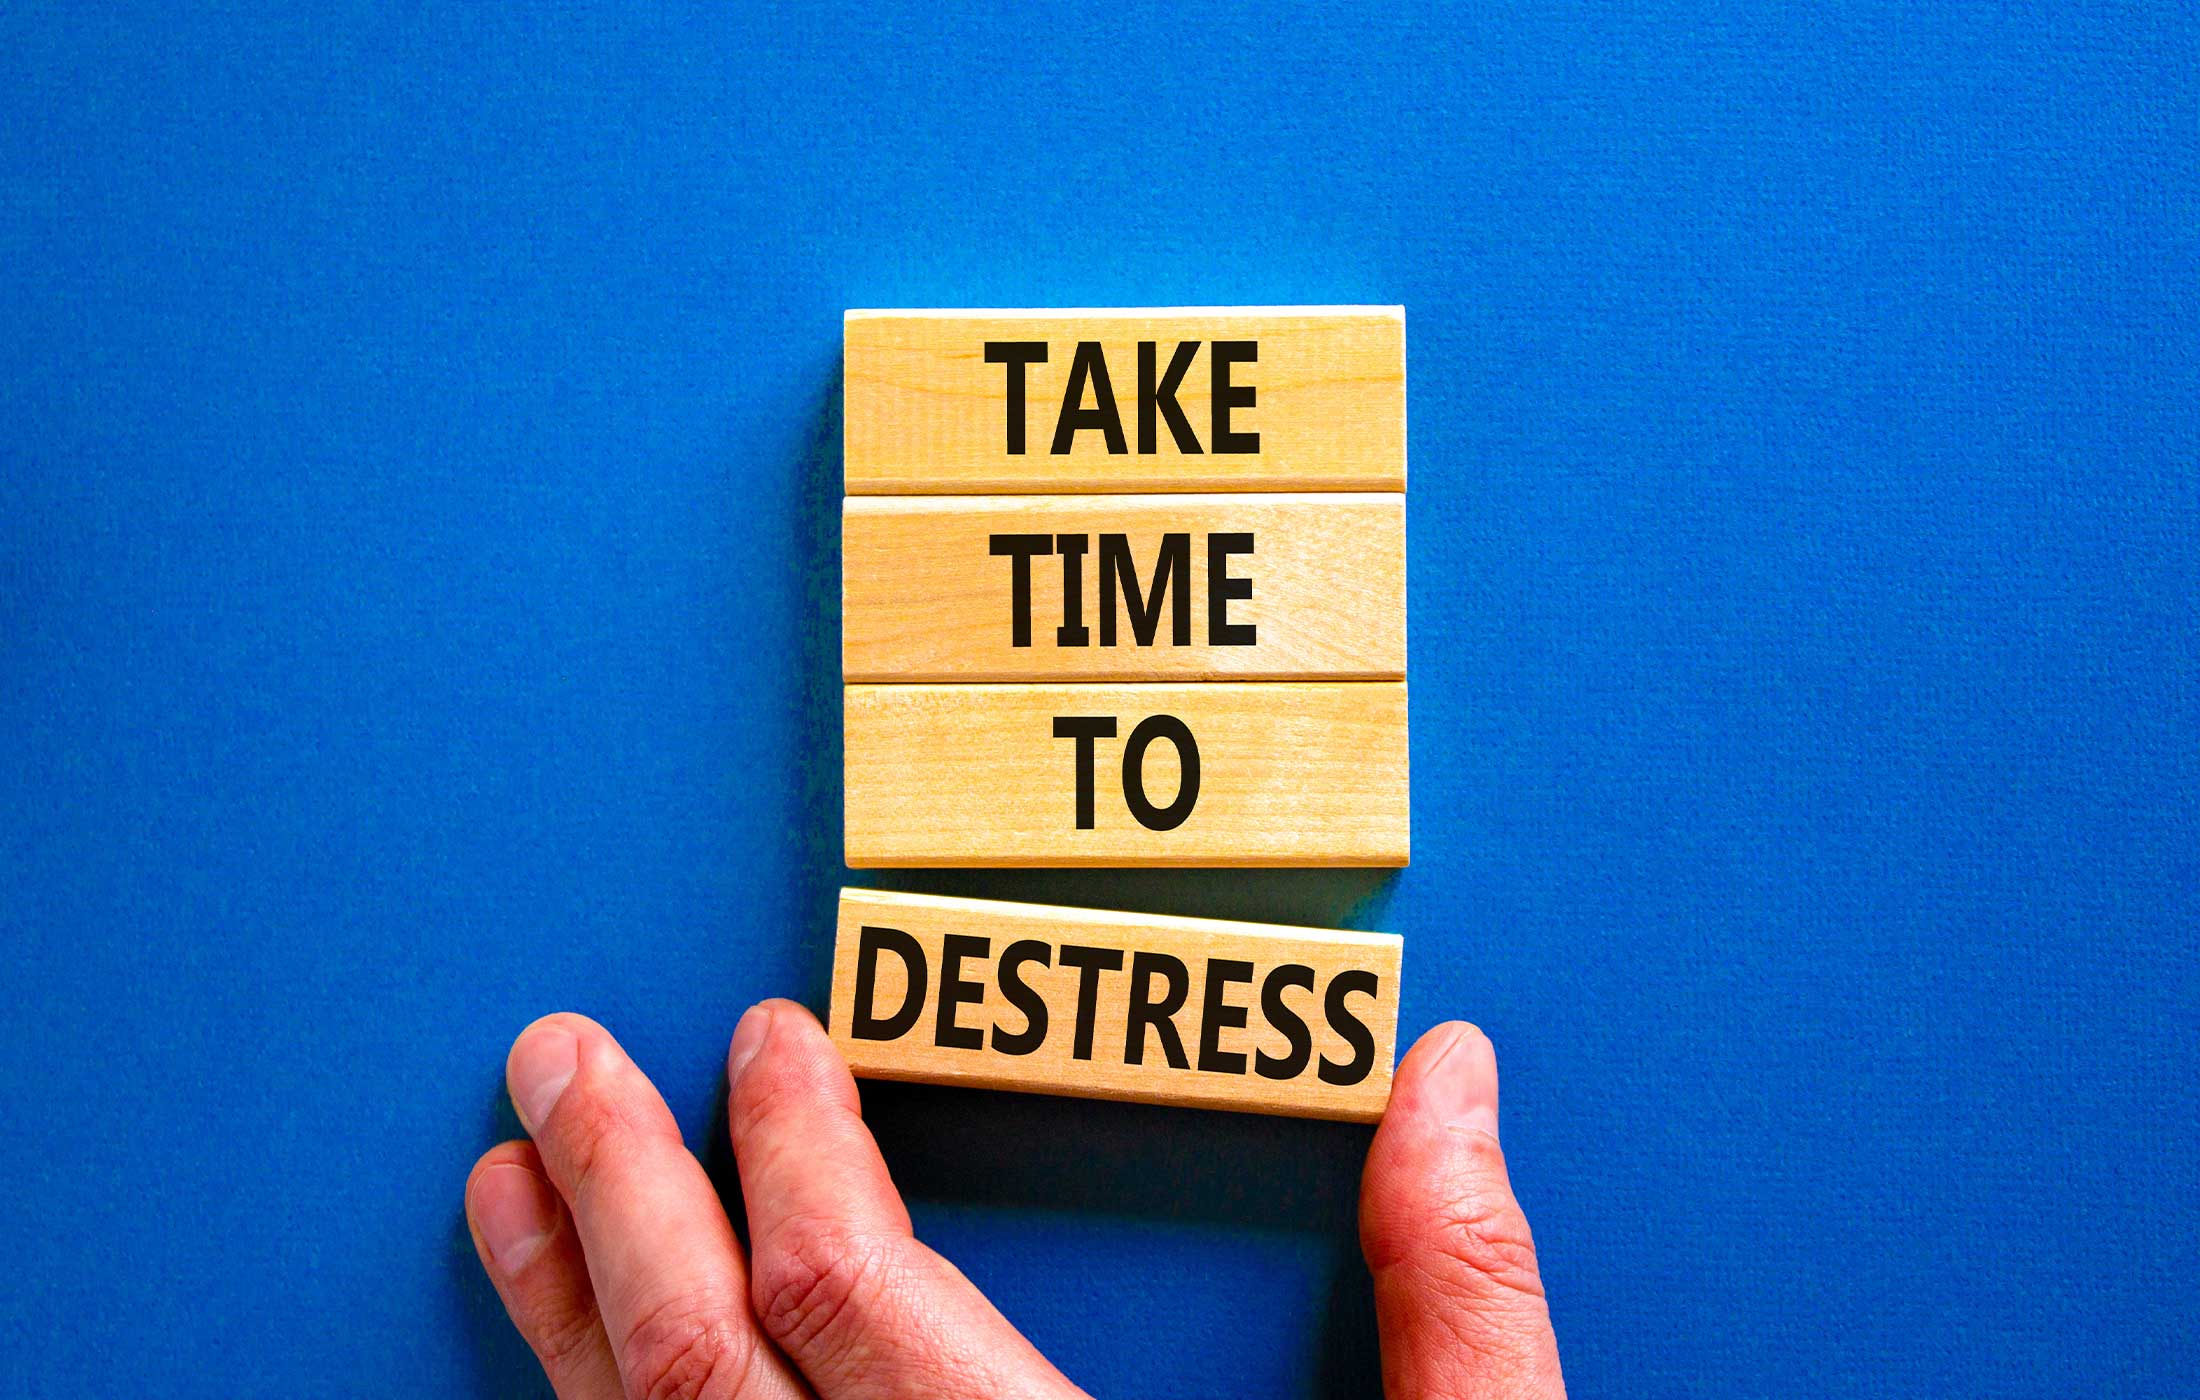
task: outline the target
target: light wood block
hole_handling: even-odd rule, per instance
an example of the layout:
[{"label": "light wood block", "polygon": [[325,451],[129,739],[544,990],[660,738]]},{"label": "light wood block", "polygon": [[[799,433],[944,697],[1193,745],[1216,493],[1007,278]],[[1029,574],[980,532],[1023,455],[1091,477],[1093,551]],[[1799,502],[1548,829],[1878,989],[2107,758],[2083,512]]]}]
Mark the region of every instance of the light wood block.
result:
[{"label": "light wood block", "polygon": [[1394,1061],[1402,941],[1398,936],[846,889],[841,890],[829,1023],[832,1037],[858,1076],[1372,1122],[1387,1104]]},{"label": "light wood block", "polygon": [[912,497],[848,497],[843,514],[843,670],[849,682],[1193,679],[1402,679],[1405,672],[1405,512],[1402,494]]},{"label": "light wood block", "polygon": [[1409,855],[1407,694],[1402,682],[855,685],[844,690],[846,860],[850,866],[952,866],[1270,865],[1399,866]]},{"label": "light wood block", "polygon": [[1030,311],[849,311],[844,322],[845,491],[852,495],[1303,490],[1403,491],[1406,465],[1404,319],[1398,306]]}]

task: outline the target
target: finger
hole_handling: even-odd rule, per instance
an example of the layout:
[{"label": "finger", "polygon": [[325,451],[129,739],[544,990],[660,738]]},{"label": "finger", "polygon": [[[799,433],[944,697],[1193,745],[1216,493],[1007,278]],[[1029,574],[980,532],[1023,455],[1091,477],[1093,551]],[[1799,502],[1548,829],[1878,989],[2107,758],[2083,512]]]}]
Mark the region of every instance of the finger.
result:
[{"label": "finger", "polygon": [[855,1083],[838,1052],[810,1012],[792,1002],[773,1000],[752,1008],[741,1020],[729,1048],[730,1124],[750,1226],[754,1304],[763,1326],[828,1400],[870,1400],[874,1397],[1069,1396],[1080,1395],[953,1265],[914,1239],[909,1217],[861,1114]]},{"label": "finger", "polygon": [[467,1220],[479,1255],[514,1324],[537,1357],[560,1400],[620,1400],[620,1383],[591,1291],[577,1235],[531,1144],[509,1141],[488,1151],[469,1175],[465,1196]]},{"label": "finger", "polygon": [[649,1081],[601,1026],[578,1015],[555,1015],[537,1022],[521,1034],[508,1057],[507,1076],[513,1102],[575,1224],[603,1325],[627,1395],[658,1397],[739,1397],[750,1400],[799,1395],[801,1387],[784,1360],[761,1337],[748,1306],[748,1277],[728,1219],[701,1165],[685,1147],[674,1119]]},{"label": "finger", "polygon": [[1476,1027],[1456,1022],[1438,1026],[1422,1037],[1397,1068],[1388,1108],[1374,1138],[1362,1180],[1361,1241],[1374,1279],[1386,1395],[1392,1400],[1438,1396],[1557,1397],[1565,1392],[1529,1225],[1513,1195],[1497,1136],[1497,1069],[1492,1044]]}]

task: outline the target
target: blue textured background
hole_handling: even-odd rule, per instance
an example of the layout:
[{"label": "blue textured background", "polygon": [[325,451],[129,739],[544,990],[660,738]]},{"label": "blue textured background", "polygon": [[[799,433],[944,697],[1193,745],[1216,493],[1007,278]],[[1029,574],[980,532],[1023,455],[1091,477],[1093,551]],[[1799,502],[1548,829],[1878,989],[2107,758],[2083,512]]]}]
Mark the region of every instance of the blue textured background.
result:
[{"label": "blue textured background", "polygon": [[[374,5],[276,19],[149,5],[0,15],[0,1388],[12,1393],[489,1394],[537,1387],[462,1234],[459,1186],[473,1156],[512,1126],[498,1082],[507,1038],[537,1012],[584,1008],[624,1036],[713,1162],[722,1046],[741,1006],[768,992],[821,997],[837,850],[836,542],[839,312],[846,306],[1402,302],[1410,309],[1415,866],[1389,883],[1347,875],[906,876],[906,887],[1385,927],[1407,935],[1406,1029],[1473,1016],[1501,1047],[1515,1175],[1538,1230],[1568,1373],[1579,1394],[2171,1393],[2200,1368],[2195,993],[2200,987],[2200,27],[2188,6],[1535,6],[1399,19],[1355,6],[1058,10],[950,24],[931,7],[438,17]],[[1361,1129],[906,1088],[870,1097],[925,1232],[1078,1379],[1111,1396],[1366,1394],[1373,1327],[1349,1233]]]}]

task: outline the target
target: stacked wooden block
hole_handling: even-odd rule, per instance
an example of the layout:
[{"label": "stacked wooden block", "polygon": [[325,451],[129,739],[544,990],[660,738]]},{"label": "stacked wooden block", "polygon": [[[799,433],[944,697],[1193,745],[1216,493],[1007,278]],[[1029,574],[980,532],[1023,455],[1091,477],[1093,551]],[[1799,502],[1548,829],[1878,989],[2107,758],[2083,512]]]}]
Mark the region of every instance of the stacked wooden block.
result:
[{"label": "stacked wooden block", "polygon": [[1280,308],[1227,310],[850,312],[846,318],[843,630],[846,861],[853,866],[1404,865],[1409,851],[1406,682],[1404,324],[1399,308]]},{"label": "stacked wooden block", "polygon": [[[1395,307],[1257,310],[850,312],[846,320],[843,629],[846,860],[853,866],[1404,865],[1409,847],[1405,615],[1403,314]],[[1391,1085],[1402,943],[1392,936],[843,890],[829,1024],[858,1075],[1365,1120],[1380,1115]]]}]

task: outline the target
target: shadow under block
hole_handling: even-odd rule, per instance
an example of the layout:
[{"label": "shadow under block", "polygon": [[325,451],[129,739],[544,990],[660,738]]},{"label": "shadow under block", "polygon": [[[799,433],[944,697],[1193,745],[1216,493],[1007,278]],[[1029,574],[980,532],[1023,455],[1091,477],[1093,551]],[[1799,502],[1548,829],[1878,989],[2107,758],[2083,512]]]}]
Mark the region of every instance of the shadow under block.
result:
[{"label": "shadow under block", "polygon": [[845,854],[849,866],[1403,866],[1410,855],[1407,695],[1403,682],[855,685],[844,688]]},{"label": "shadow under block", "polygon": [[850,497],[843,511],[843,672],[848,682],[1199,679],[1403,679],[1405,672],[1405,514],[1403,494],[1298,494],[1108,496]]},{"label": "shadow under block", "polygon": [[847,495],[1203,491],[1403,491],[1406,465],[1404,315],[1398,306],[1051,311],[848,311],[844,323],[844,447]]},{"label": "shadow under block", "polygon": [[843,889],[840,899],[829,1022],[832,1037],[858,1076],[1371,1122],[1387,1104],[1394,1061],[1402,939],[1391,935]]}]

